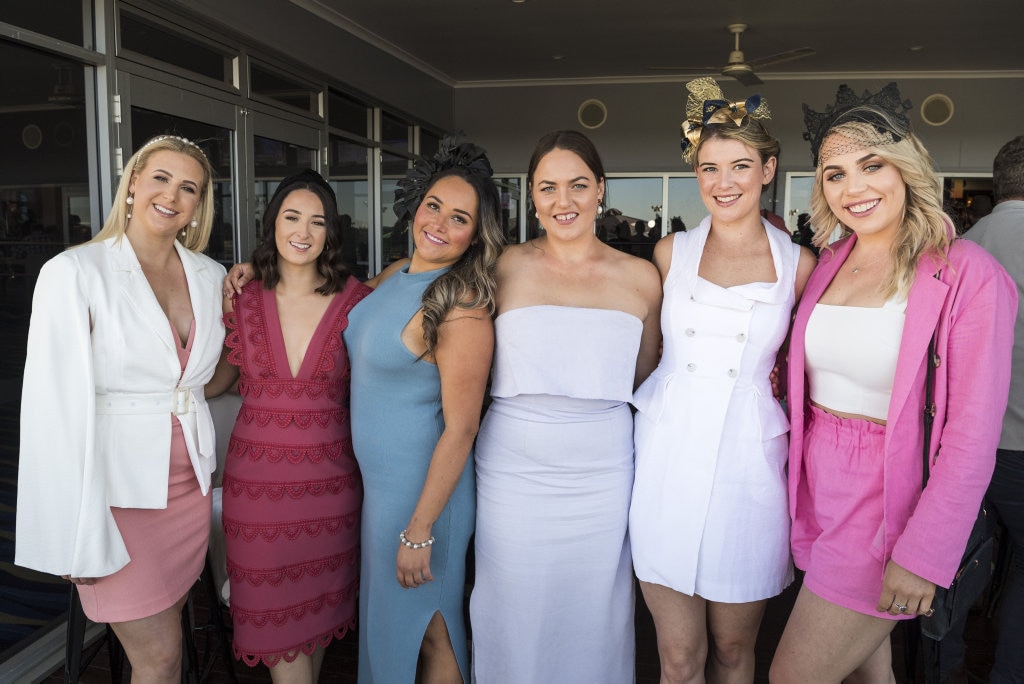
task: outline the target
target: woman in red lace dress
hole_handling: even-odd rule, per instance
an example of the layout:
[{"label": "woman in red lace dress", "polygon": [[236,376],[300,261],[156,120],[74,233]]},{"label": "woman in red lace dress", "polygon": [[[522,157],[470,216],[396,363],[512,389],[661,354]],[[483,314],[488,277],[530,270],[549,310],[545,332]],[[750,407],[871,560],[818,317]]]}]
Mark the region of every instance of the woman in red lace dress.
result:
[{"label": "woman in red lace dress", "polygon": [[223,392],[238,377],[243,403],[230,440],[223,482],[223,507],[235,655],[251,666],[266,664],[274,681],[317,681],[325,647],[354,625],[357,605],[361,481],[352,450],[348,413],[349,363],[342,336],[349,310],[371,290],[356,280],[341,261],[341,236],[334,193],[321,176],[309,169],[282,181],[265,210],[262,242],[252,255],[256,278],[238,294],[225,298],[225,322],[229,329],[224,357],[206,395]]}]

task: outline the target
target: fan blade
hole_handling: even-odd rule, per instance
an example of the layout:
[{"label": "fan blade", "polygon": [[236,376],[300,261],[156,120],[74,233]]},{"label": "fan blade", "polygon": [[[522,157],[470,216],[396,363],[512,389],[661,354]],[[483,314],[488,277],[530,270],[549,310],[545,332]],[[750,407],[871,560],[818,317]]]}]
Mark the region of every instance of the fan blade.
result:
[{"label": "fan blade", "polygon": [[776,64],[809,56],[814,55],[816,51],[809,47],[804,47],[748,61],[748,65],[753,69],[757,69]]},{"label": "fan blade", "polygon": [[720,70],[720,66],[690,67],[664,66],[648,66],[647,69],[652,70],[661,70],[696,73],[705,73],[712,74],[716,73]]},{"label": "fan blade", "polygon": [[742,84],[746,86],[754,86],[763,84],[763,81],[752,71],[745,71],[731,75]]}]

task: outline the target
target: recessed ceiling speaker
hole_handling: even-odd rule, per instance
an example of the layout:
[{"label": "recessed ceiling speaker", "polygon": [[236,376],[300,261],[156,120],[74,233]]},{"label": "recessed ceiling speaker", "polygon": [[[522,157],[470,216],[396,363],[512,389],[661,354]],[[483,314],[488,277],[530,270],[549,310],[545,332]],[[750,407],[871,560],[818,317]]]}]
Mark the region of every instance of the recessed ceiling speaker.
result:
[{"label": "recessed ceiling speaker", "polygon": [[596,129],[602,126],[606,122],[607,116],[607,109],[605,105],[602,101],[595,99],[588,99],[579,106],[578,113],[578,122],[584,127],[588,129]]},{"label": "recessed ceiling speaker", "polygon": [[941,94],[932,94],[925,98],[921,106],[920,111],[923,120],[928,124],[934,126],[940,126],[945,124],[951,120],[954,112],[954,105],[952,100],[947,95]]},{"label": "recessed ceiling speaker", "polygon": [[22,135],[22,140],[23,144],[27,149],[34,150],[38,148],[41,145],[43,136],[42,131],[38,125],[34,124],[28,124],[23,128]]}]

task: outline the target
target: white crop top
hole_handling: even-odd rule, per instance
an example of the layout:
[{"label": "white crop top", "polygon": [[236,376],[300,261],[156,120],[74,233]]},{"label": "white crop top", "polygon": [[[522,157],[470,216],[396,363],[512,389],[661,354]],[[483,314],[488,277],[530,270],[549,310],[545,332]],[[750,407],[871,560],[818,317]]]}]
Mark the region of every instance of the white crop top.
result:
[{"label": "white crop top", "polygon": [[836,411],[886,420],[905,318],[906,298],[899,301],[889,300],[881,307],[859,307],[816,304],[808,320],[805,337],[805,363],[809,386],[809,397],[815,403]]}]

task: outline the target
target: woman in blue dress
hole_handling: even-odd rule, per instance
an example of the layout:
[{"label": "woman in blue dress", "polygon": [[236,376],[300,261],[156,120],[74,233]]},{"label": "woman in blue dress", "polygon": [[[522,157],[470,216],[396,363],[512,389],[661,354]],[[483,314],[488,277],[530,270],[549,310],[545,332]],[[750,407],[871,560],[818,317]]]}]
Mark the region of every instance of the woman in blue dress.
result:
[{"label": "woman in blue dress", "polygon": [[370,283],[377,291],[352,311],[345,339],[352,360],[351,411],[354,446],[364,481],[360,610],[359,682],[416,682],[418,661],[421,681],[470,681],[463,607],[467,547],[475,526],[475,487],[471,457],[493,352],[494,267],[502,246],[499,199],[483,149],[446,140],[434,159],[419,161],[399,185],[394,209],[401,219],[411,218],[415,250],[410,259],[389,268]]}]

